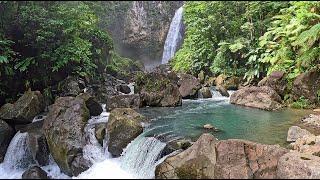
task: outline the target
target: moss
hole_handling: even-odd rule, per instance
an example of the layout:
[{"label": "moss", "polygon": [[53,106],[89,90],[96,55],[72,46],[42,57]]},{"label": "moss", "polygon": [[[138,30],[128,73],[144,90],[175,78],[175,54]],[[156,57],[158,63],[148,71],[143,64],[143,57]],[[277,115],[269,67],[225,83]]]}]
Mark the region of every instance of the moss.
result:
[{"label": "moss", "polygon": [[157,92],[161,91],[169,86],[171,82],[168,78],[164,77],[163,77],[159,74],[145,74],[141,72],[138,72],[135,76],[135,81],[136,83],[135,90],[136,88],[138,93],[143,87],[147,92]]}]

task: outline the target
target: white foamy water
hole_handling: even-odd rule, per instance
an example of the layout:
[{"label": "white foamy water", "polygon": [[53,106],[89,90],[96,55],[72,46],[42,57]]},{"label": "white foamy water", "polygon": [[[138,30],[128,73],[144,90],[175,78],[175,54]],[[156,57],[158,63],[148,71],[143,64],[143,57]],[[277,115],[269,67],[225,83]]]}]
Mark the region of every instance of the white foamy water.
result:
[{"label": "white foamy water", "polygon": [[157,160],[161,152],[164,148],[166,144],[153,137],[143,137],[143,135],[140,135],[140,136],[130,143],[124,151],[123,156],[119,159],[121,159],[121,166],[137,176],[137,177],[142,178],[149,179],[154,178],[154,174],[156,166]]},{"label": "white foamy water", "polygon": [[176,10],[175,14],[170,24],[170,26],[166,39],[163,52],[162,61],[161,63],[164,64],[168,63],[169,60],[173,57],[175,53],[178,49],[181,44],[183,37],[182,31],[183,25],[182,17],[183,13],[183,7],[181,7],[177,10]]},{"label": "white foamy water", "polygon": [[[83,151],[84,158],[92,162],[93,164],[87,171],[83,172],[76,177],[70,177],[61,172],[61,170],[50,155],[49,165],[40,167],[47,172],[50,178],[59,179],[120,179],[129,179],[154,178],[154,171],[156,166],[159,162],[158,157],[166,144],[161,142],[155,138],[151,137],[144,137],[141,135],[133,141],[125,148],[122,156],[118,158],[112,158],[111,154],[108,152],[106,139],[105,137],[102,146],[95,137],[95,128],[98,123],[108,123],[109,114],[106,110],[106,105],[102,105],[104,111],[98,116],[92,117],[88,122],[84,130],[85,132],[84,137],[86,145],[84,146]],[[36,164],[33,159],[27,143],[27,133],[22,133],[18,132],[12,140],[9,146],[3,163],[0,164],[0,179],[20,179],[24,171],[29,167]],[[44,117],[38,117],[33,120],[35,122]]]}]

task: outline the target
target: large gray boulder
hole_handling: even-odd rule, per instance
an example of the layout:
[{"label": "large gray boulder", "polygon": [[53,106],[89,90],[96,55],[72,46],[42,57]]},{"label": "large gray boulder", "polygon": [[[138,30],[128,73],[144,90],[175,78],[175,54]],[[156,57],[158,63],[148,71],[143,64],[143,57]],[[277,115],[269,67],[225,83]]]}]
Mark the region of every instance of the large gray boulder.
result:
[{"label": "large gray boulder", "polygon": [[182,97],[177,86],[176,81],[177,76],[171,72],[167,74],[163,73],[151,72],[153,73],[143,74],[141,73],[136,75],[135,80],[135,93],[139,93],[140,97],[140,106],[151,106],[164,107],[181,106],[182,102]]},{"label": "large gray boulder", "polygon": [[90,167],[90,163],[83,158],[83,151],[82,151],[84,144],[83,133],[84,135],[84,128],[90,116],[90,114],[85,102],[82,98],[66,97],[57,98],[55,102],[50,109],[48,114],[44,121],[43,127],[45,136],[51,153],[54,159],[62,171],[66,174],[70,176],[76,176]]},{"label": "large gray boulder", "polygon": [[140,96],[137,94],[129,94],[131,95],[125,94],[121,94],[123,95],[116,95],[107,97],[106,105],[106,109],[107,111],[111,111],[112,109],[119,108],[139,108],[140,104]]},{"label": "large gray boulder", "polygon": [[215,146],[217,139],[210,134],[203,134],[193,145],[184,151],[176,155],[167,157],[165,160],[156,167],[155,175],[157,179],[213,179],[215,174],[214,173],[214,167],[216,163],[216,157]]},{"label": "large gray boulder", "polygon": [[199,79],[189,74],[185,74],[181,73],[182,74],[178,74],[179,79],[180,78],[178,82],[179,86],[179,91],[182,97],[182,98],[187,99],[197,98],[199,89],[201,88],[201,85]]},{"label": "large gray boulder", "polygon": [[1,107],[0,112],[0,119],[4,120],[5,121],[9,124],[24,124],[31,123],[34,117],[43,111],[45,107],[44,99],[42,95],[39,91],[31,91],[29,90],[24,93],[14,104],[6,104]]},{"label": "large gray boulder", "polygon": [[310,136],[313,134],[308,131],[297,126],[291,126],[288,131],[287,140],[289,142],[293,142],[300,138],[303,138],[303,136]]},{"label": "large gray boulder", "polygon": [[113,156],[118,157],[120,156],[123,151],[124,148],[134,139],[143,132],[143,129],[141,123],[146,118],[132,109],[128,108],[116,108],[111,111],[107,125],[108,148],[108,150]]},{"label": "large gray boulder", "polygon": [[308,154],[301,153],[297,152],[290,152],[281,157],[280,158],[278,163],[277,172],[277,178],[282,179],[319,179],[320,177],[320,157]]},{"label": "large gray boulder", "polygon": [[277,145],[265,145],[243,140],[230,139],[228,140],[220,141],[216,146],[216,152],[217,156],[215,170],[215,178],[222,179],[272,179],[276,178],[276,171],[279,158],[284,154],[289,151]]},{"label": "large gray boulder", "polygon": [[14,130],[5,122],[1,120],[0,121],[0,163],[3,162],[6,152],[11,140],[14,135]]},{"label": "large gray boulder", "polygon": [[233,93],[230,98],[230,103],[234,104],[239,105],[267,110],[276,110],[282,108],[281,104],[282,100],[280,96],[270,87],[266,86],[258,87],[253,86],[251,87],[245,87]]}]

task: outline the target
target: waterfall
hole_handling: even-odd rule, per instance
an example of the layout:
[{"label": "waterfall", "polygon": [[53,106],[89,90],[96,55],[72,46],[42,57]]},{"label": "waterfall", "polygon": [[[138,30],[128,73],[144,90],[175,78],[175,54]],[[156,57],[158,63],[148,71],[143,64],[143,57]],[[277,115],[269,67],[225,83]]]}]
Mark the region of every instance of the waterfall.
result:
[{"label": "waterfall", "polygon": [[16,170],[28,168],[28,166],[36,162],[33,159],[32,155],[27,143],[27,137],[28,133],[20,133],[20,131],[15,134],[15,135],[11,141],[7,149],[7,152],[4,159],[3,166],[9,169]]},{"label": "waterfall", "polygon": [[157,163],[157,160],[161,152],[164,148],[166,144],[153,137],[143,137],[143,135],[141,135],[138,137],[128,145],[123,154],[121,158],[121,165],[124,169],[128,169],[131,173],[135,174],[137,177],[149,179],[154,178],[154,174]]},{"label": "waterfall", "polygon": [[12,179],[21,178],[21,176],[25,169],[29,167],[31,165],[35,163],[27,143],[27,133],[21,133],[20,131],[15,134],[15,135],[8,146],[6,155],[5,155],[3,163],[0,164],[0,179],[8,179],[6,178]]},{"label": "waterfall", "polygon": [[164,64],[168,63],[168,62],[174,55],[180,46],[183,39],[183,20],[182,22],[183,7],[181,7],[177,10],[176,10],[175,14],[170,24],[170,26],[166,39],[163,52],[162,61],[161,63]]}]

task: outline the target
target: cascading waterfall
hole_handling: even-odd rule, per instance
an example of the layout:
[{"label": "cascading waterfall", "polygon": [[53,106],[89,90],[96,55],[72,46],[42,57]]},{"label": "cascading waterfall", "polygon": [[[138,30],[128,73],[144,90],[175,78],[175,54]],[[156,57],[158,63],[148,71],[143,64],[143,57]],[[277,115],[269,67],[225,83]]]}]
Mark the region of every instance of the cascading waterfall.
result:
[{"label": "cascading waterfall", "polygon": [[182,22],[183,7],[181,7],[177,10],[176,10],[175,14],[170,24],[170,26],[166,39],[163,52],[162,61],[161,63],[164,64],[168,63],[169,60],[173,57],[175,53],[181,45],[181,43],[183,39],[183,20]]},{"label": "cascading waterfall", "polygon": [[27,143],[27,137],[28,133],[21,133],[20,131],[15,134],[15,135],[11,141],[7,149],[7,152],[5,156],[4,161],[2,165],[5,168],[9,170],[22,170],[26,168],[28,168],[29,165],[34,163],[34,161],[30,150]]},{"label": "cascading waterfall", "polygon": [[135,175],[140,178],[145,178],[147,179],[154,178],[154,174],[157,162],[157,160],[161,152],[164,148],[166,144],[153,137],[144,137],[143,134],[142,134],[129,144],[126,149],[125,149],[122,157],[121,158],[121,167],[128,170]]}]

